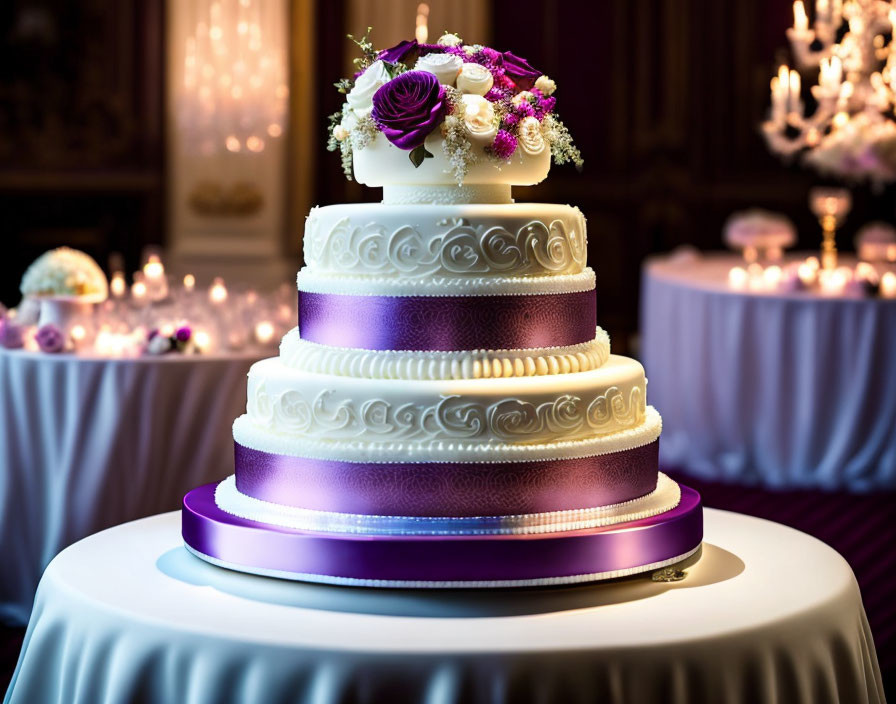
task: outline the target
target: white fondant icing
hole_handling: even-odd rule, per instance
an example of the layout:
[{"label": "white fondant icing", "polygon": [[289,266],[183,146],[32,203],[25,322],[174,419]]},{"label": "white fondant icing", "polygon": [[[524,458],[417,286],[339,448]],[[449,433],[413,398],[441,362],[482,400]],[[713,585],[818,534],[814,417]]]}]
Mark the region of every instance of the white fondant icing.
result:
[{"label": "white fondant icing", "polygon": [[287,366],[318,374],[377,379],[406,379],[410,380],[463,379],[538,376],[573,373],[595,369],[603,365],[609,357],[610,343],[606,332],[598,327],[594,341],[572,346],[513,350],[485,350],[450,352],[394,351],[380,351],[333,347],[302,340],[296,327],[285,335],[280,345],[280,360]]},{"label": "white fondant icing", "polygon": [[[354,177],[359,183],[369,186],[407,185],[456,184],[456,178],[443,148],[444,139],[437,129],[425,139],[425,147],[433,156],[424,160],[417,168],[409,160],[409,152],[394,146],[381,134],[376,135],[364,148],[353,152]],[[530,155],[518,148],[507,161],[498,160],[488,155],[482,146],[473,145],[473,151],[476,157],[463,179],[464,185],[489,184],[534,185],[545,179],[550,168],[551,158],[550,150],[545,150],[536,155]]]},{"label": "white fondant icing", "polygon": [[402,279],[391,276],[380,277],[341,275],[333,273],[317,274],[308,267],[304,267],[297,276],[298,290],[306,292],[353,295],[405,296],[479,296],[502,295],[527,295],[581,292],[595,290],[595,275],[593,270],[586,267],[581,273],[543,276],[480,276],[460,278],[454,277],[433,276],[420,279]]},{"label": "white fondant icing", "polygon": [[438,206],[434,205],[404,206],[349,204],[313,209],[306,220],[304,243],[305,272],[316,275],[331,274],[419,279],[438,277],[537,276],[581,273],[585,268],[587,252],[585,219],[578,209],[566,206],[533,204]]},{"label": "white fondant icing", "polygon": [[402,381],[352,378],[310,373],[284,365],[278,357],[255,363],[249,371],[247,414],[254,424],[279,432],[333,440],[358,438],[383,442],[404,441],[468,440],[483,443],[527,444],[578,439],[608,434],[640,425],[644,421],[646,380],[642,366],[633,359],[611,355],[606,363],[597,369],[558,377],[554,376],[457,380],[418,380]]},{"label": "white fondant icing", "polygon": [[509,204],[513,202],[510,184],[485,184],[471,185],[466,183],[459,185],[384,185],[383,191],[382,205],[452,205],[475,204]]},{"label": "white fondant icing", "polygon": [[645,496],[615,504],[592,508],[500,516],[464,517],[421,517],[350,514],[305,509],[273,503],[242,494],[237,488],[234,474],[217,485],[214,501],[221,510],[241,518],[297,530],[375,535],[520,535],[589,529],[608,526],[658,515],[677,506],[680,500],[680,489],[675,482],[660,472],[656,488]]},{"label": "white fondant icing", "polygon": [[656,440],[660,435],[662,427],[661,417],[655,409],[647,406],[643,423],[635,427],[611,434],[578,440],[567,440],[535,444],[485,443],[464,440],[450,441],[441,440],[379,441],[374,437],[339,441],[326,440],[320,437],[302,437],[290,433],[276,432],[256,424],[245,414],[235,420],[233,427],[234,440],[244,446],[258,451],[318,459],[360,462],[514,462],[580,458],[603,455],[643,446]]}]

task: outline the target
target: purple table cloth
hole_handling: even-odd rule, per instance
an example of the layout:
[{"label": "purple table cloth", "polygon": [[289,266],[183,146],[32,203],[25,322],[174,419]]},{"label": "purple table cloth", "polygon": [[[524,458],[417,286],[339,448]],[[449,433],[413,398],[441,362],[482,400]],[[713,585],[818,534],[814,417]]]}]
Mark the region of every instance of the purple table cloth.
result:
[{"label": "purple table cloth", "polygon": [[133,359],[86,358],[0,349],[0,616],[0,622],[27,624],[34,594],[44,568],[59,551],[87,535],[119,523],[179,507],[184,494],[195,486],[224,477],[233,472],[232,420],[245,409],[246,373],[259,354],[210,357],[174,355]]},{"label": "purple table cloth", "polygon": [[664,425],[660,449],[661,464],[706,479],[782,488],[845,489],[855,491],[896,489],[896,300],[822,297],[814,293],[770,294],[732,291],[727,284],[727,273],[740,259],[731,255],[706,255],[688,258],[656,258],[648,261],[643,270],[641,303],[642,357],[649,381],[648,398],[663,416]]}]

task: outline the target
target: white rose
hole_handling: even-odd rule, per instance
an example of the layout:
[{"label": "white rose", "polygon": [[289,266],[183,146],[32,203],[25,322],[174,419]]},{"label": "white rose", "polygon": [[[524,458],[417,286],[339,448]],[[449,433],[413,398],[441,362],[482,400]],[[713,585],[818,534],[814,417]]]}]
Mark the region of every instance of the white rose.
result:
[{"label": "white rose", "polygon": [[466,94],[461,97],[464,105],[464,126],[466,134],[472,143],[482,146],[491,145],[497,133],[497,127],[494,108],[490,102],[479,95]]},{"label": "white rose", "polygon": [[169,338],[160,334],[158,334],[148,341],[147,350],[148,354],[158,355],[165,354],[171,350],[171,342]]},{"label": "white rose", "polygon": [[453,86],[463,63],[459,57],[452,54],[442,53],[431,53],[419,58],[415,65],[414,69],[431,73],[436,76],[440,84],[448,86]]},{"label": "white rose", "polygon": [[555,92],[556,88],[556,82],[545,75],[541,75],[535,82],[534,87],[540,91],[544,96],[549,96]]},{"label": "white rose", "polygon": [[543,152],[546,147],[546,143],[542,133],[541,123],[535,117],[529,116],[524,118],[519,122],[518,129],[518,142],[522,150],[528,155],[535,156]]},{"label": "white rose", "polygon": [[529,103],[534,98],[534,94],[529,91],[521,91],[512,98],[511,101],[514,106],[518,106],[524,103]]},{"label": "white rose", "polygon": [[437,41],[438,45],[454,47],[462,44],[462,40],[457,34],[453,33],[445,33]]},{"label": "white rose", "polygon": [[343,141],[349,136],[350,132],[341,124],[336,126],[333,130],[333,137],[338,141]]},{"label": "white rose", "polygon": [[486,67],[476,63],[464,63],[461,68],[456,80],[456,86],[464,93],[479,95],[484,95],[492,88],[494,80],[492,75]]},{"label": "white rose", "polygon": [[377,90],[391,78],[383,62],[378,59],[368,67],[357,79],[353,88],[347,95],[346,99],[348,104],[355,112],[357,116],[362,117],[368,116],[372,109],[372,99]]}]

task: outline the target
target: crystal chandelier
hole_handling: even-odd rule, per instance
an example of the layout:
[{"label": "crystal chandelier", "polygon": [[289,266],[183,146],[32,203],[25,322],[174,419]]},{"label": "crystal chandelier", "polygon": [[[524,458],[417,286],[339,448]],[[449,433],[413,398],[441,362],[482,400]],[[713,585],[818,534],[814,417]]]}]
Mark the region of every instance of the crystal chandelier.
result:
[{"label": "crystal chandelier", "polygon": [[179,93],[177,109],[178,125],[183,134],[183,142],[192,151],[205,157],[227,152],[249,154],[263,152],[268,141],[284,134],[288,95],[285,38],[279,13],[273,11],[277,4],[266,0],[196,0],[195,26],[185,40],[182,89]]},{"label": "crystal chandelier", "polygon": [[811,29],[803,0],[793,2],[794,25],[786,31],[797,68],[803,71],[818,67],[817,83],[809,89],[816,106],[808,115],[802,97],[800,72],[783,64],[771,82],[771,107],[768,120],[761,125],[770,150],[787,158],[802,153],[806,162],[820,172],[851,180],[868,179],[876,185],[896,180],[896,123],[893,116],[896,97],[896,64],[893,51],[896,22],[896,3],[889,0],[816,0],[814,22]]}]

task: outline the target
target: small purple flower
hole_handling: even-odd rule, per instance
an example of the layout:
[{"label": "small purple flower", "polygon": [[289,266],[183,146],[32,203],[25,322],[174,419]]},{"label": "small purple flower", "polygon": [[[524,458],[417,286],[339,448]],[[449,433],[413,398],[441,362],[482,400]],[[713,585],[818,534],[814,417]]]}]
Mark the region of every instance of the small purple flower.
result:
[{"label": "small purple flower", "polygon": [[390,142],[401,149],[410,151],[422,145],[427,137],[445,117],[448,108],[444,89],[433,74],[423,71],[409,71],[399,75],[379,88],[373,97],[373,107],[371,116],[382,132]]},{"label": "small purple flower", "polygon": [[503,52],[503,66],[505,75],[512,79],[517,86],[524,90],[529,90],[534,86],[535,82],[543,73],[535,69],[529,64],[527,60],[510,52]]},{"label": "small purple flower", "polygon": [[147,337],[147,341],[151,340],[155,337],[160,334],[158,329],[154,328],[149,331]]},{"label": "small purple flower", "polygon": [[175,337],[178,343],[185,343],[189,341],[191,337],[192,333],[190,326],[182,326],[177,329],[175,333]]},{"label": "small purple flower", "polygon": [[540,120],[545,115],[553,111],[556,104],[556,98],[552,97],[539,97],[536,106],[536,115]]},{"label": "small purple flower", "polygon": [[419,52],[420,46],[415,38],[414,40],[404,40],[392,47],[379,52],[377,59],[390,63],[397,63],[401,62],[412,52]]},{"label": "small purple flower", "polygon": [[519,123],[521,117],[515,113],[512,112],[505,115],[502,121],[502,124],[507,127],[512,127]]},{"label": "small purple flower", "polygon": [[506,160],[510,158],[515,151],[517,144],[516,138],[509,132],[502,129],[497,132],[493,143],[490,148],[492,153],[499,159]]},{"label": "small purple flower", "polygon": [[535,116],[535,110],[531,104],[527,102],[522,102],[515,106],[514,105],[514,110],[517,115],[521,119],[525,117]]},{"label": "small purple flower", "polygon": [[48,353],[57,353],[63,351],[65,344],[65,337],[59,328],[52,323],[48,323],[40,327],[35,335],[35,339],[41,351]]},{"label": "small purple flower", "polygon": [[12,319],[6,318],[0,319],[0,346],[9,349],[17,349],[23,347],[23,331],[21,326],[15,323]]}]

